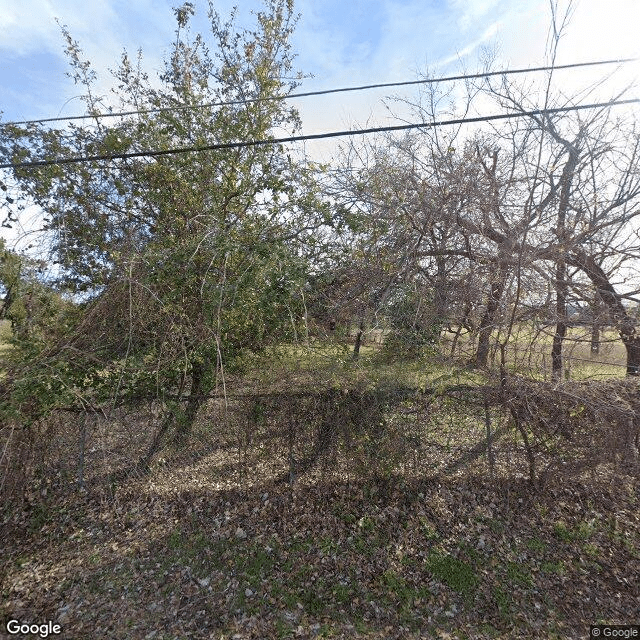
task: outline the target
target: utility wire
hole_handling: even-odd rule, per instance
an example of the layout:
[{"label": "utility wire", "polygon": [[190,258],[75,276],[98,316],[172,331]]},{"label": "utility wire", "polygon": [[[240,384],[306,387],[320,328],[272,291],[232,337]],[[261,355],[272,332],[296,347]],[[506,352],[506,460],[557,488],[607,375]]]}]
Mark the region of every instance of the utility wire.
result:
[{"label": "utility wire", "polygon": [[422,123],[418,123],[342,131],[277,138],[252,140],[240,142],[220,143],[208,145],[152,150],[115,154],[106,154],[24,162],[18,163],[0,163],[0,169],[18,169],[96,161],[107,161],[117,159],[126,159],[144,157],[155,157],[176,154],[251,147],[294,142],[342,137],[349,137],[374,133],[405,131],[415,129],[427,129],[450,125],[466,124],[567,112],[640,103],[640,98],[629,99],[563,107],[497,114],[468,118],[462,118]]},{"label": "utility wire", "polygon": [[62,117],[6,122],[5,125],[17,125],[102,118],[118,117],[175,111],[190,110],[212,107],[229,106],[323,95],[383,88],[429,84],[491,77],[554,70],[559,70],[603,65],[624,64],[636,61],[639,58],[624,58],[608,60],[587,62],[552,66],[545,66],[486,72],[417,80],[356,86],[307,92],[293,93],[285,95],[207,103],[200,105],[185,105],[170,107],[136,110],[120,112]]}]

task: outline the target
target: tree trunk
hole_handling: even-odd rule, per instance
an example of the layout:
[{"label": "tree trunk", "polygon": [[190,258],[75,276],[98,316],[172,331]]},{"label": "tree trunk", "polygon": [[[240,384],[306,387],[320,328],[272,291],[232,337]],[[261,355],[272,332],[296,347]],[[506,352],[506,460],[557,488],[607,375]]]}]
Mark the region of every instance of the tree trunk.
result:
[{"label": "tree trunk", "polygon": [[447,317],[448,301],[449,293],[447,287],[447,283],[446,262],[443,256],[436,256],[437,274],[434,289],[434,306],[435,316],[437,320]]},{"label": "tree trunk", "polygon": [[149,471],[152,459],[163,447],[164,437],[170,429],[175,421],[175,411],[170,411],[165,417],[159,429],[155,435],[147,452],[138,462],[135,467],[137,472],[142,473],[146,473]]},{"label": "tree trunk", "polygon": [[590,279],[596,288],[602,302],[608,307],[611,317],[617,328],[626,350],[627,359],[626,368],[627,375],[640,375],[640,336],[637,332],[635,319],[629,315],[622,302],[622,297],[616,292],[607,275],[593,256],[587,254],[582,250],[577,250],[571,257],[571,263],[575,266],[580,267]]},{"label": "tree trunk", "polygon": [[564,260],[558,260],[556,268],[556,328],[554,336],[551,354],[552,370],[551,376],[553,381],[559,380],[562,375],[563,365],[562,350],[563,344],[567,331],[567,311],[566,307],[567,293],[567,284],[566,279],[567,275],[566,264]]},{"label": "tree trunk", "polygon": [[505,264],[501,263],[497,277],[493,280],[486,309],[479,326],[477,351],[473,363],[477,368],[485,368],[487,365],[488,356],[490,348],[490,338],[494,327],[498,309],[505,288],[508,270]]},{"label": "tree trunk", "polygon": [[597,320],[595,318],[592,326],[591,337],[591,342],[590,349],[591,355],[599,355],[600,351],[600,328]]},{"label": "tree trunk", "polygon": [[456,330],[454,337],[452,341],[450,352],[450,356],[452,359],[455,355],[456,346],[463,327],[462,324],[459,324]]},{"label": "tree trunk", "polygon": [[358,327],[358,331],[356,335],[353,353],[353,360],[357,360],[359,358],[360,348],[362,343],[362,339],[364,331],[364,321],[365,320],[361,319]]},{"label": "tree trunk", "polygon": [[471,302],[467,302],[463,311],[463,315],[458,326],[451,345],[450,357],[454,358],[457,343],[461,334],[462,329],[465,328],[471,333],[473,332],[473,326],[470,320],[470,316],[472,308]]},{"label": "tree trunk", "polygon": [[562,352],[563,342],[567,332],[567,312],[566,305],[568,294],[567,269],[564,244],[567,240],[566,231],[566,222],[569,209],[571,192],[574,175],[580,157],[578,145],[581,134],[578,134],[578,138],[572,143],[561,138],[552,128],[550,132],[556,140],[562,143],[568,153],[568,158],[561,175],[560,182],[560,194],[558,208],[556,234],[561,246],[556,263],[556,331],[554,337],[551,355],[552,363],[552,381],[558,381],[562,375],[563,365]]},{"label": "tree trunk", "polygon": [[592,323],[591,330],[591,338],[590,351],[592,356],[600,354],[600,332],[601,322],[602,306],[600,297],[596,290],[591,305],[591,319]]},{"label": "tree trunk", "polygon": [[206,396],[205,384],[205,366],[199,363],[193,363],[191,370],[191,388],[184,414],[178,422],[174,442],[177,446],[183,446],[188,441],[199,409],[204,401]]},{"label": "tree trunk", "polygon": [[640,375],[640,336],[633,336],[626,339],[622,337],[625,347],[627,356],[626,371],[627,375],[634,376]]}]

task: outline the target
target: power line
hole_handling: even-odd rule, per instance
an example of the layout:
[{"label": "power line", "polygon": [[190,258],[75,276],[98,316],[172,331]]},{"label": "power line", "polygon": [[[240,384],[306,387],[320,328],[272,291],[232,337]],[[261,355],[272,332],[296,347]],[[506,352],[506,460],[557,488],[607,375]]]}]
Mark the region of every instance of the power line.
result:
[{"label": "power line", "polygon": [[577,68],[603,65],[624,64],[638,60],[638,58],[623,58],[609,60],[567,64],[566,65],[544,66],[468,74],[418,80],[355,86],[306,92],[293,93],[281,96],[275,96],[216,102],[199,105],[188,105],[98,114],[71,116],[7,122],[3,125],[18,125],[65,121],[70,121],[101,118],[121,117],[157,113],[246,104],[306,97],[384,88],[407,86],[483,78],[498,76]]},{"label": "power line", "polygon": [[475,117],[445,120],[426,123],[418,123],[314,134],[267,139],[252,140],[240,142],[222,143],[200,146],[182,147],[160,150],[150,150],[126,153],[88,156],[82,156],[16,163],[0,163],[0,169],[18,169],[96,161],[103,161],[144,157],[154,157],[185,153],[250,147],[342,137],[349,137],[374,133],[405,131],[415,129],[425,129],[451,125],[466,124],[557,113],[640,103],[639,97],[625,100],[526,111]]}]

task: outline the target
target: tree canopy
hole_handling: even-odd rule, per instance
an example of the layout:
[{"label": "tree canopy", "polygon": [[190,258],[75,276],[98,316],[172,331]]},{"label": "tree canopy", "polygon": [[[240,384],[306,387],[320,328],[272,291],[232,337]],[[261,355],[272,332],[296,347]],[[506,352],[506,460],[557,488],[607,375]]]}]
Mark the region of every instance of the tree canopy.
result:
[{"label": "tree canopy", "polygon": [[[24,199],[40,207],[44,215],[42,231],[57,269],[55,281],[82,305],[77,325],[60,341],[50,344],[39,357],[73,360],[73,369],[82,369],[87,402],[109,398],[114,405],[125,399],[155,398],[173,402],[168,421],[180,420],[185,433],[217,378],[247,350],[261,351],[272,339],[282,340],[297,330],[302,318],[300,290],[309,266],[305,257],[318,241],[312,232],[326,221],[309,166],[295,159],[281,144],[258,147],[165,155],[152,158],[80,162],[35,169],[16,169],[13,176]],[[296,87],[301,76],[294,71],[289,39],[296,20],[289,0],[269,0],[256,16],[255,30],[239,30],[209,7],[210,39],[191,33],[192,2],[175,9],[176,35],[162,73],[154,80],[144,72],[141,54],[134,62],[125,51],[116,70],[118,109],[137,113],[109,122],[99,118],[106,101],[95,92],[96,76],[72,35],[63,29],[73,79],[82,86],[91,124],[52,129],[38,124],[2,127],[5,156],[15,163],[43,157],[71,157],[174,148],[251,139],[270,139],[278,129],[297,130],[299,115],[281,98]],[[176,408],[186,396],[186,410]]]}]

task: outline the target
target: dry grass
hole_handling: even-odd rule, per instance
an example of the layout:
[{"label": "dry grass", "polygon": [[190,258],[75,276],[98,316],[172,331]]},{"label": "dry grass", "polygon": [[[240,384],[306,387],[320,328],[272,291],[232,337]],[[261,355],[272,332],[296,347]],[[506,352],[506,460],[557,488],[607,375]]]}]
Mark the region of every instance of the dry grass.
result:
[{"label": "dry grass", "polygon": [[[626,350],[617,332],[613,330],[602,331],[599,354],[591,354],[591,339],[590,328],[577,326],[569,328],[563,351],[566,378],[574,380],[603,380],[615,378],[624,378],[626,374]],[[512,372],[541,380],[549,380],[551,371],[551,348],[553,337],[553,327],[536,327],[528,323],[515,326],[506,350],[508,366]],[[461,361],[469,361],[474,353],[474,345],[465,337],[461,337],[457,343],[455,357]],[[498,367],[500,355],[497,344],[503,339],[499,333],[493,336],[494,346],[490,354],[490,366]],[[442,354],[450,355],[452,340],[451,334],[445,334],[441,347]]]},{"label": "dry grass", "polygon": [[214,434],[223,435],[219,407],[211,406],[193,444],[200,452],[175,452],[158,461],[149,477],[131,479],[114,487],[96,486],[87,493],[56,495],[3,517],[5,552],[2,567],[3,617],[60,622],[65,637],[81,640],[98,637],[128,640],[195,638],[275,639],[282,638],[407,639],[432,638],[583,638],[591,622],[626,622],[637,614],[640,535],[638,484],[611,468],[601,468],[591,475],[556,481],[542,494],[534,494],[523,480],[502,477],[519,445],[509,435],[498,443],[498,477],[490,479],[481,457],[449,474],[446,469],[461,458],[462,442],[472,442],[478,434],[473,421],[461,426],[449,406],[444,406],[440,445],[429,452],[430,466],[422,456],[417,467],[374,482],[319,469],[292,485],[276,481],[287,461],[264,453],[247,461],[232,444],[206,450]]},{"label": "dry grass", "polygon": [[[439,358],[399,363],[383,361],[376,349],[365,349],[356,363],[340,345],[309,350],[288,346],[266,356],[247,358],[245,374],[228,374],[226,396],[211,399],[201,413],[188,448],[166,448],[154,461],[148,475],[126,474],[149,446],[161,419],[157,405],[117,411],[109,418],[60,413],[55,422],[40,425],[24,455],[36,473],[22,503],[3,509],[0,534],[6,542],[1,566],[4,618],[60,622],[65,637],[81,640],[98,637],[132,640],[162,639],[393,638],[582,638],[593,622],[629,622],[639,615],[640,538],[638,464],[626,457],[615,426],[640,413],[636,381],[548,384],[512,377],[506,389],[482,372],[457,367]],[[531,487],[523,431],[527,436],[545,486]],[[493,465],[488,460],[487,420],[493,436]],[[514,429],[513,414],[522,422],[523,432]],[[76,486],[81,465],[84,488]]]},{"label": "dry grass", "polygon": [[0,359],[7,352],[12,348],[9,342],[11,338],[11,323],[7,320],[0,320]]}]

